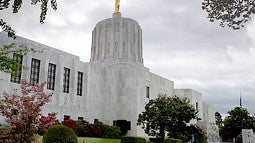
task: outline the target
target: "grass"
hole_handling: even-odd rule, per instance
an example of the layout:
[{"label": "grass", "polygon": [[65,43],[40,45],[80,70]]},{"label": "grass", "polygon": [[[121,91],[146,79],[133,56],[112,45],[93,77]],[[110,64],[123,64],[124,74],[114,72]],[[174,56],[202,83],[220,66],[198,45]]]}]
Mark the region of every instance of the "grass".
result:
[{"label": "grass", "polygon": [[[78,137],[78,143],[120,143],[120,140],[116,139],[110,139],[96,138],[90,138]],[[41,139],[43,138],[41,137],[40,137]]]},{"label": "grass", "polygon": [[83,138],[79,137],[78,139],[78,143],[120,143],[120,140],[114,139],[109,139],[95,138]]}]

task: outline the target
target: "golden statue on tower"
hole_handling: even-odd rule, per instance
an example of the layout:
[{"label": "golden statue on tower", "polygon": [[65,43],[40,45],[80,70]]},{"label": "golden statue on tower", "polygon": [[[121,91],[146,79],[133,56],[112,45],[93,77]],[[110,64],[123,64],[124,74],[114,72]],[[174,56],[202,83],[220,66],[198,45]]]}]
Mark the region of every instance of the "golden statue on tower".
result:
[{"label": "golden statue on tower", "polygon": [[115,0],[115,12],[119,12],[120,6],[120,0]]}]

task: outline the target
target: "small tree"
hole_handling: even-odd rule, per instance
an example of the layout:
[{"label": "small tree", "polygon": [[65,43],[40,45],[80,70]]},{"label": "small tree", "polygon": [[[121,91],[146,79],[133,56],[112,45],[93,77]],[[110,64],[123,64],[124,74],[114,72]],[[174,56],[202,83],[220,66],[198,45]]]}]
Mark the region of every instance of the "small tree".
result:
[{"label": "small tree", "polygon": [[138,117],[138,125],[141,125],[147,135],[151,136],[155,136],[155,137],[164,139],[167,130],[168,136],[173,137],[177,137],[179,133],[183,132],[183,130],[186,130],[187,123],[189,123],[191,119],[195,119],[197,113],[195,109],[191,104],[190,106],[190,102],[187,98],[181,99],[178,96],[170,97],[162,96],[164,97],[159,97],[153,100],[151,100],[146,104],[145,109]]},{"label": "small tree", "polygon": [[52,93],[48,94],[44,92],[44,89],[45,83],[40,84],[33,86],[29,82],[25,80],[21,80],[21,95],[16,94],[18,93],[13,94],[9,94],[5,93],[4,94],[0,100],[0,113],[4,118],[5,116],[6,121],[10,127],[9,129],[4,131],[2,134],[3,134],[5,138],[1,138],[0,142],[11,143],[29,143],[35,140],[35,136],[37,133],[37,125],[36,123],[41,111],[43,106],[50,101],[50,97],[52,96]]}]

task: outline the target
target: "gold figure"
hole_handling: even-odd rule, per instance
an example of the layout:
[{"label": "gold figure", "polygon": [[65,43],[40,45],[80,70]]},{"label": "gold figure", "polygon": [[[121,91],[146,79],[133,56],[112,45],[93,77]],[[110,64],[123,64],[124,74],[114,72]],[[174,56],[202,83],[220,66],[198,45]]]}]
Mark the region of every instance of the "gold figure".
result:
[{"label": "gold figure", "polygon": [[115,3],[115,12],[119,12],[120,6],[120,0],[116,0]]}]

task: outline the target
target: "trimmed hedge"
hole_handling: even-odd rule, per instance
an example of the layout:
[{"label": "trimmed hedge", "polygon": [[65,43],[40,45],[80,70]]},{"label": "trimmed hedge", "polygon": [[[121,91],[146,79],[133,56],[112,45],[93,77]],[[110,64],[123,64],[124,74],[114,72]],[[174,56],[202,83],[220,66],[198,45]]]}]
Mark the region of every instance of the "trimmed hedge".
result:
[{"label": "trimmed hedge", "polygon": [[101,125],[103,126],[103,133],[102,138],[116,139],[120,138],[121,131],[119,127],[117,126],[110,126],[105,124]]},{"label": "trimmed hedge", "polygon": [[63,125],[55,125],[51,127],[50,127],[48,131],[49,132],[46,132],[43,136],[42,142],[45,143],[78,143],[77,137],[76,136],[73,130],[70,128]]},{"label": "trimmed hedge", "polygon": [[147,141],[145,139],[141,137],[136,137],[125,136],[121,137],[121,143],[144,143]]},{"label": "trimmed hedge", "polygon": [[149,141],[155,143],[163,143],[164,141],[164,139],[162,138],[149,138]]},{"label": "trimmed hedge", "polygon": [[164,143],[183,143],[181,139],[177,139],[170,138],[166,139],[165,139]]}]

